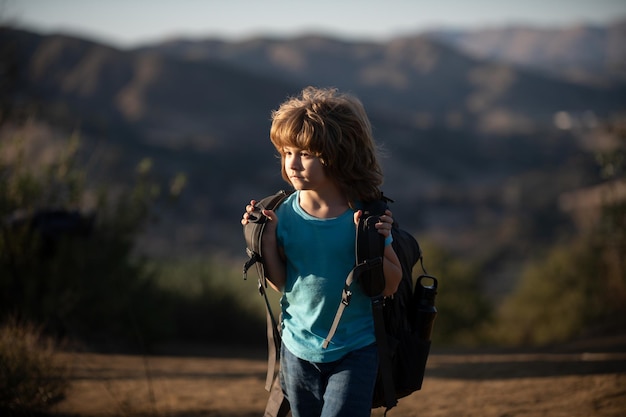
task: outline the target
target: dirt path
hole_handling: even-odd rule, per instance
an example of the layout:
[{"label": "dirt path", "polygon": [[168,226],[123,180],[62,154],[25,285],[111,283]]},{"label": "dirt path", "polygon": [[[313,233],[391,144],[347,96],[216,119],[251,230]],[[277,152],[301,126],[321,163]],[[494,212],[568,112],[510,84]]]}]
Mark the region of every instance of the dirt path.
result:
[{"label": "dirt path", "polygon": [[[540,417],[622,417],[626,415],[626,352],[613,352],[591,353],[463,354],[433,354],[430,358],[422,391],[400,400],[400,405],[387,414],[391,417]],[[78,416],[139,416],[188,417],[195,416],[244,417],[261,417],[268,394],[263,390],[266,362],[257,355],[247,359],[235,357],[192,357],[107,355],[66,353],[62,358],[73,366],[72,383],[66,399],[54,408],[56,414]],[[383,409],[375,409],[372,416],[383,416]]]}]

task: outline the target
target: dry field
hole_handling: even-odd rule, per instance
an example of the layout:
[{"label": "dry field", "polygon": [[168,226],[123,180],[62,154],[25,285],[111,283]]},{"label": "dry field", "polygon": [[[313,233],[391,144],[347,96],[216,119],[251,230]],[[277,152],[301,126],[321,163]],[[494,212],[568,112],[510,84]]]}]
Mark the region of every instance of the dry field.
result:
[{"label": "dry field", "polygon": [[[434,352],[430,357],[423,389],[400,401],[399,405],[387,414],[391,417],[540,417],[625,417],[626,411],[626,338],[621,337],[608,344],[596,343],[556,349],[521,353],[471,352]],[[236,417],[262,417],[267,394],[263,389],[266,365],[262,353],[223,349],[216,349],[199,356],[158,356],[106,355],[82,353],[64,353],[63,357],[72,367],[72,381],[66,399],[54,407],[53,412],[60,416],[136,416],[189,417],[195,416]],[[375,409],[371,416],[383,416],[383,409]]]}]

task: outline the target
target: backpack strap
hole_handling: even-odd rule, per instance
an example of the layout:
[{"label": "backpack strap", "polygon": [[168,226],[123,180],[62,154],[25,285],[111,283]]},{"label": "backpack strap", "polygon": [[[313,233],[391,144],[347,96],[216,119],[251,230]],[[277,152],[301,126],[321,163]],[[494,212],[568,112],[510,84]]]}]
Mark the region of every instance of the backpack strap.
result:
[{"label": "backpack strap", "polygon": [[394,380],[393,380],[391,352],[389,346],[384,318],[384,298],[382,295],[377,297],[372,297],[372,308],[375,334],[379,358],[379,374],[382,382],[384,395],[384,404],[386,408],[385,414],[398,403],[397,398]]},{"label": "backpack strap", "polygon": [[328,347],[335,333],[345,308],[349,305],[352,293],[350,288],[353,282],[357,281],[367,295],[373,297],[382,294],[385,285],[382,270],[382,263],[384,247],[384,237],[377,232],[374,226],[378,221],[380,216],[386,209],[386,200],[380,200],[364,204],[361,217],[356,228],[355,247],[355,265],[348,275],[342,293],[342,299],[328,334],[322,345],[324,349]]},{"label": "backpack strap", "polygon": [[356,275],[357,279],[367,271],[377,268],[382,265],[382,257],[372,259],[363,261],[363,262],[353,268],[348,275],[342,292],[342,300],[337,311],[328,335],[321,346],[326,349],[335,333],[345,308],[349,305],[352,294],[350,287],[354,281]]},{"label": "backpack strap", "polygon": [[385,285],[382,265],[384,248],[384,238],[377,230],[374,225],[378,222],[380,215],[384,213],[387,208],[387,202],[392,201],[381,195],[381,199],[364,204],[362,215],[357,226],[355,249],[356,255],[356,265],[348,274],[342,294],[342,299],[328,335],[323,343],[322,347],[326,349],[335,333],[344,310],[349,304],[352,293],[350,287],[354,281],[358,281],[365,293],[371,297],[374,326],[379,358],[379,371],[383,383],[386,411],[397,405],[396,391],[393,380],[391,354],[388,344],[383,312],[384,302],[383,292]]},{"label": "backpack strap", "polygon": [[249,215],[248,222],[244,227],[244,235],[247,245],[246,249],[249,259],[244,265],[243,272],[244,279],[247,279],[247,272],[253,265],[257,265],[257,271],[266,286],[262,255],[262,250],[261,241],[266,223],[267,219],[261,212],[262,209],[275,210],[293,191],[281,190],[278,192],[262,199],[255,205],[255,211]]},{"label": "backpack strap", "polygon": [[292,193],[287,191],[282,190],[274,194],[260,200],[256,205],[257,210],[253,213],[249,215],[249,222],[244,227],[244,236],[247,244],[246,251],[249,257],[243,268],[243,277],[247,280],[247,272],[255,264],[258,275],[258,288],[260,295],[264,297],[266,312],[268,350],[268,366],[265,389],[271,392],[276,372],[276,365],[280,355],[281,336],[279,329],[279,324],[274,315],[266,292],[267,286],[267,280],[263,264],[262,249],[262,238],[267,219],[261,212],[262,209],[274,210]]},{"label": "backpack strap", "polygon": [[[384,404],[386,408],[385,413],[398,404],[392,369],[392,356],[388,340],[384,314],[385,298],[382,294],[385,286],[385,280],[382,265],[382,259],[384,255],[384,238],[374,226],[380,215],[384,214],[391,199],[381,195],[380,200],[364,203],[364,224],[360,226],[361,238],[357,240],[357,252],[359,259],[370,259],[376,257],[381,258],[381,266],[370,271],[362,279],[361,284],[364,290],[371,298],[374,327],[379,359],[379,375],[381,379],[384,393]],[[393,226],[391,231],[393,235]]]},{"label": "backpack strap", "polygon": [[280,382],[277,377],[273,382],[269,397],[263,417],[285,417],[290,416],[290,405],[283,392]]}]

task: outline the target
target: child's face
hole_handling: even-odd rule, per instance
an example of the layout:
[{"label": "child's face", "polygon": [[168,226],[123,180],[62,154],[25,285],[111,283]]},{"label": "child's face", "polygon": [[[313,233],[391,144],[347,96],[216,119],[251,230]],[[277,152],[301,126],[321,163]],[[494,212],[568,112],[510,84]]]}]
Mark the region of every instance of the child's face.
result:
[{"label": "child's face", "polygon": [[283,148],[284,167],[291,183],[296,190],[318,190],[328,185],[332,184],[326,174],[323,166],[319,157],[315,156],[312,152],[292,147],[287,147]]}]

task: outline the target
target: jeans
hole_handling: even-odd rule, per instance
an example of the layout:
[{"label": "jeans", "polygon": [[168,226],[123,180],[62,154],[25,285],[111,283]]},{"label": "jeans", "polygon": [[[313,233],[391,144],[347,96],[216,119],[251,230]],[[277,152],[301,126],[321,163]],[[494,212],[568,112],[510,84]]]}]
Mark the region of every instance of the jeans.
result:
[{"label": "jeans", "polygon": [[290,404],[293,417],[369,417],[371,413],[373,392],[376,380],[378,367],[378,356],[376,344],[371,345],[351,352],[338,361],[327,363],[315,363],[303,360],[295,356],[283,345],[281,351],[281,358],[280,377],[283,390]]}]

